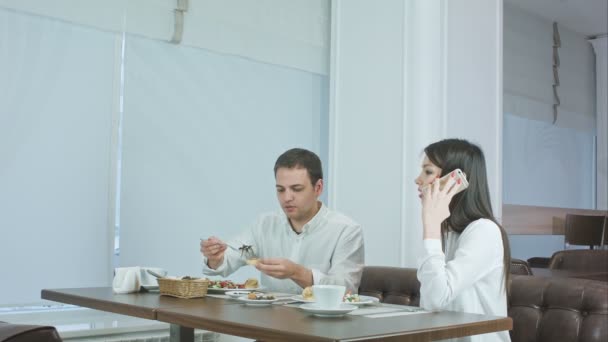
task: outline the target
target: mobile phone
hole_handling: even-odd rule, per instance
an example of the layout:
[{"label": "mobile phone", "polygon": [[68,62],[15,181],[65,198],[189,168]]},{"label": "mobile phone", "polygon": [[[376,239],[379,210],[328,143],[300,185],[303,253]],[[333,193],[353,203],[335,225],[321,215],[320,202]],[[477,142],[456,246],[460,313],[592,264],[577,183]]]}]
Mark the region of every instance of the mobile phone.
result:
[{"label": "mobile phone", "polygon": [[459,186],[457,183],[454,186],[458,187],[455,194],[459,193],[467,188],[469,185],[468,181],[467,181],[465,173],[463,172],[459,169],[455,169],[455,170],[447,174],[440,178],[439,182],[440,184],[440,190],[442,190],[451,176],[452,172],[456,173],[455,174],[455,181],[457,182],[459,180],[461,181]]}]

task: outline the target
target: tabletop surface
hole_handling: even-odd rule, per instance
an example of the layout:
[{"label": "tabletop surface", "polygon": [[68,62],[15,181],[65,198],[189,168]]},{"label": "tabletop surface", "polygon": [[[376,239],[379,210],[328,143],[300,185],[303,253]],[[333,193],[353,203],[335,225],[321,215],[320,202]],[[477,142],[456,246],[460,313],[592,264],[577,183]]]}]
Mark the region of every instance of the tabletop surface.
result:
[{"label": "tabletop surface", "polygon": [[415,313],[402,312],[398,315],[346,315],[342,317],[317,317],[293,305],[247,306],[236,301],[209,297],[194,299],[180,299],[152,293],[112,294],[112,288],[86,288],[42,290],[42,298],[104,311],[157,320],[190,328],[196,328],[269,341],[277,340],[304,341],[344,341],[356,339],[377,339],[407,341],[422,341],[458,337],[511,329],[513,324],[511,318],[462,313],[457,312]]}]

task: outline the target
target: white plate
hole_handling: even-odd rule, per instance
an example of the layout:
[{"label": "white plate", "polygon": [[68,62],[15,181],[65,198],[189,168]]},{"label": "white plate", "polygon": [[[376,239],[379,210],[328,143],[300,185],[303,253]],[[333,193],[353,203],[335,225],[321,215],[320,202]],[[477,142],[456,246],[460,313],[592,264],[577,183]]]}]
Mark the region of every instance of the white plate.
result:
[{"label": "white plate", "polygon": [[379,303],[379,299],[375,297],[369,296],[360,295],[359,297],[360,301],[358,302],[344,302],[344,304],[357,305],[357,306],[361,305],[366,305],[370,304]]},{"label": "white plate", "polygon": [[252,300],[254,299],[248,299],[247,296],[244,296],[236,298],[240,301],[246,304],[246,305],[255,306],[267,306],[277,301],[277,298],[273,299],[259,299]]},{"label": "white plate", "polygon": [[229,291],[225,292],[225,294],[233,298],[238,298],[246,295],[252,291],[234,290],[236,291]]},{"label": "white plate", "polygon": [[[379,299],[375,297],[360,295],[362,296],[359,296],[360,301],[358,302],[343,302],[344,304],[357,305],[366,305],[375,303],[379,303]],[[296,301],[308,303],[315,303],[315,299],[306,299],[301,296],[303,295],[298,295],[288,298],[294,301]]]},{"label": "white plate", "polygon": [[344,315],[358,308],[356,306],[347,304],[343,304],[338,308],[334,308],[330,309],[318,307],[315,303],[308,303],[300,305],[301,309],[314,315],[320,317],[339,317]]},{"label": "white plate", "polygon": [[248,292],[255,291],[259,291],[264,289],[263,287],[253,288],[241,288],[243,289],[237,288],[238,289],[232,288],[214,288],[208,287],[208,292],[223,293],[231,292],[236,291],[241,291]]},{"label": "white plate", "polygon": [[157,285],[141,285],[141,287],[148,291],[159,291],[159,286]]}]

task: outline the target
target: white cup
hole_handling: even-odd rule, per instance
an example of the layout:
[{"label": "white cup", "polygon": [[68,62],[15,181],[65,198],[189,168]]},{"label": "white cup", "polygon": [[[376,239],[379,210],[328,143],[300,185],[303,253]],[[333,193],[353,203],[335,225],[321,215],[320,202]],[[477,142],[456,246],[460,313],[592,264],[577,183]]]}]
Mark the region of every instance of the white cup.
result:
[{"label": "white cup", "polygon": [[163,276],[167,276],[167,271],[161,268],[147,267],[141,267],[140,271],[140,275],[141,285],[158,285],[156,278],[157,280],[157,278],[151,274],[146,271],[150,270],[154,272]]},{"label": "white cup", "polygon": [[312,289],[317,307],[331,309],[340,307],[342,303],[344,294],[346,290],[345,286],[337,285],[313,285]]}]

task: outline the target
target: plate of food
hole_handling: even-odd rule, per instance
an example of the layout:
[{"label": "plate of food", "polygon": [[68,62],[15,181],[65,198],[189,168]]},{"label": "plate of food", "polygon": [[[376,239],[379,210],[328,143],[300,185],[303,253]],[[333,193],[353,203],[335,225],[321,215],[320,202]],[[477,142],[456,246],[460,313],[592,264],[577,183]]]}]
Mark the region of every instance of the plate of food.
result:
[{"label": "plate of food", "polygon": [[243,283],[236,283],[230,280],[210,280],[207,290],[210,292],[219,292],[240,291],[251,291],[260,290],[261,288],[259,285],[258,280],[254,278],[251,278]]},{"label": "plate of food", "polygon": [[312,290],[312,287],[308,287],[304,288],[301,295],[298,295],[290,297],[291,300],[296,301],[309,303],[313,303],[315,302]]},{"label": "plate of food", "polygon": [[254,306],[266,306],[271,304],[277,301],[276,297],[272,295],[256,292],[250,292],[249,294],[244,296],[238,297],[238,300],[242,302],[247,305]]},{"label": "plate of food", "polygon": [[351,294],[350,292],[346,292],[348,293],[343,297],[343,303],[353,305],[367,305],[371,304],[378,303],[380,302],[378,298],[370,296],[359,295],[357,294]]},{"label": "plate of food", "polygon": [[[379,299],[375,297],[352,294],[348,291],[343,298],[343,303],[347,304],[356,305],[367,305],[377,303],[379,303]],[[314,296],[310,287],[304,289],[303,294],[290,297],[291,300],[306,303],[315,303]]]},{"label": "plate of food", "polygon": [[241,290],[237,290],[235,291],[229,291],[225,292],[225,296],[226,295],[233,298],[237,298],[245,296],[252,292],[248,290],[245,291]]}]

